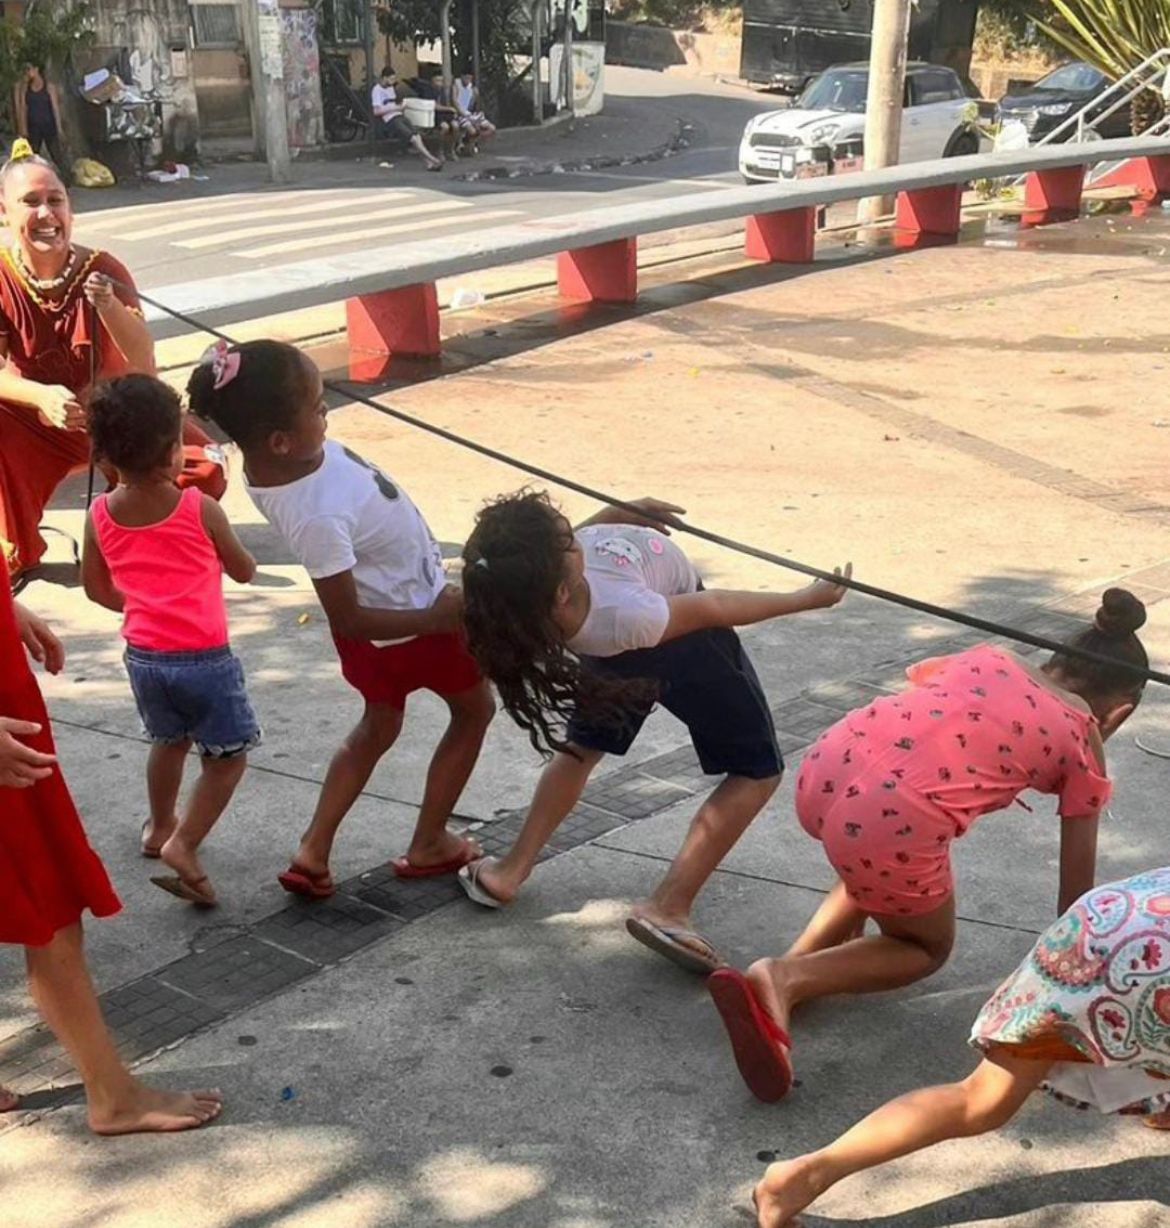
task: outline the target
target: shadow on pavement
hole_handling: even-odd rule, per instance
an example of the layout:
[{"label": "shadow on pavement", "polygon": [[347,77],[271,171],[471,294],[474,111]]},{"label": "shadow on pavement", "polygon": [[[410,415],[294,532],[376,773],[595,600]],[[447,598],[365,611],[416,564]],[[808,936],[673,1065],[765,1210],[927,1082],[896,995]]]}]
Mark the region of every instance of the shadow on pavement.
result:
[{"label": "shadow on pavement", "polygon": [[933,1228],[979,1222],[1001,1223],[1021,1214],[1051,1210],[1053,1228],[1061,1223],[1061,1207],[1119,1202],[1148,1202],[1158,1206],[1170,1206],[1167,1201],[1166,1160],[1165,1156],[1143,1156],[1095,1168],[1081,1168],[1052,1173],[1035,1173],[948,1197],[918,1208],[891,1215],[860,1219],[844,1219],[807,1215],[803,1217],[804,1228]]}]

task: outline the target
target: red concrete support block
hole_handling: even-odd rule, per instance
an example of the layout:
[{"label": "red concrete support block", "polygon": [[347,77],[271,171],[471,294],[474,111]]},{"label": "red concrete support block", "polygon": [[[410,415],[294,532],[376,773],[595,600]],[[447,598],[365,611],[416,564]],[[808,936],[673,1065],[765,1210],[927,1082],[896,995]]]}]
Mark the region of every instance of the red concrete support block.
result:
[{"label": "red concrete support block", "polygon": [[637,297],[637,243],[635,238],[628,238],[561,253],[558,257],[558,277],[559,291],[562,297],[575,301],[610,303],[633,303]]},{"label": "red concrete support block", "polygon": [[439,318],[436,288],[432,282],[403,287],[349,299],[346,304],[347,330],[351,366],[370,367],[370,358],[405,357],[434,357],[440,354]]},{"label": "red concrete support block", "polygon": [[962,183],[910,190],[900,193],[897,198],[895,220],[895,244],[900,247],[935,246],[957,242],[961,223]]},{"label": "red concrete support block", "polygon": [[746,218],[745,253],[748,258],[771,263],[810,263],[814,260],[817,211],[815,205],[762,214],[752,215]]},{"label": "red concrete support block", "polygon": [[1023,226],[1036,226],[1074,219],[1079,216],[1085,171],[1084,165],[1030,172],[1025,183]]},{"label": "red concrete support block", "polygon": [[1113,171],[1093,182],[1092,187],[1127,187],[1136,190],[1138,194],[1135,211],[1170,198],[1170,156],[1155,156],[1130,159]]}]

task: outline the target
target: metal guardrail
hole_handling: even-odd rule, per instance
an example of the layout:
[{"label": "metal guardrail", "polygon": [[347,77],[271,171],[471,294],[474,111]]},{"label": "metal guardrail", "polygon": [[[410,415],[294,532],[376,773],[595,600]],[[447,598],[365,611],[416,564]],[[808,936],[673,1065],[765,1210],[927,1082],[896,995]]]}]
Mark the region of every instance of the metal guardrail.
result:
[{"label": "metal guardrail", "polygon": [[[454,236],[403,243],[159,287],[150,291],[155,300],[216,327],[269,315],[410,286],[424,285],[445,278],[678,228],[962,184],[979,179],[999,179],[1109,161],[1170,156],[1170,139],[1139,137],[1011,152],[973,155],[808,180],[740,187],[689,197],[625,205],[547,218],[533,218],[505,227]],[[146,318],[156,339],[196,331],[156,307],[147,306]]]}]

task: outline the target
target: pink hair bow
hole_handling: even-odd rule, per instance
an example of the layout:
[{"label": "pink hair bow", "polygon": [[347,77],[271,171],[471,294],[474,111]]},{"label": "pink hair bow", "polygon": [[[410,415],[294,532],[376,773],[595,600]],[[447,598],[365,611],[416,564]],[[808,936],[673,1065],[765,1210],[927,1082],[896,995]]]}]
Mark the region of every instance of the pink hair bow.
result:
[{"label": "pink hair bow", "polygon": [[239,352],[231,349],[226,341],[220,339],[210,351],[211,366],[214,379],[213,388],[218,391],[228,385],[238,375],[241,364],[241,356]]}]

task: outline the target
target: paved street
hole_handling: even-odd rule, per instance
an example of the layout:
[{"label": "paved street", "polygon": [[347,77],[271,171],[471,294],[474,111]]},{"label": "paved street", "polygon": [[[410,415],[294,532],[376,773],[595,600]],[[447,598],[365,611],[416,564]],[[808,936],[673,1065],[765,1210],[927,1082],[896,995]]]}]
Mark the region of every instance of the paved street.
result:
[{"label": "paved street", "polygon": [[[497,916],[475,910],[451,883],[400,885],[384,865],[405,847],[442,712],[426,695],[411,703],[406,729],[342,828],[334,870],[343,889],[330,905],[291,903],[274,882],[314,800],[331,751],[356,714],[308,582],[240,490],[238,473],[225,505],[261,564],[256,584],[229,587],[230,624],[268,737],[206,852],[223,904],[199,915],[153,888],[137,851],[145,752],[122,668],[115,618],[83,601],[62,540],[26,600],[55,621],[72,654],[66,675],[46,682],[63,764],[127,908],[86,931],[113,1025],[144,1076],[170,1086],[222,1086],[229,1106],[213,1129],[170,1138],[91,1140],[75,1103],[56,1107],[75,1078],[33,1016],[16,951],[0,953],[0,1077],[32,1093],[29,1110],[0,1129],[0,1179],[8,1228],[431,1228],[743,1228],[747,1190],[768,1160],[820,1145],[888,1096],[971,1069],[965,1039],[976,1010],[1053,916],[1057,854],[1051,805],[987,818],[958,848],[960,935],[952,962],[931,981],[900,993],[818,1004],[796,1018],[797,1089],[783,1105],[760,1106],[742,1088],[703,986],[629,941],[621,922],[679,844],[705,783],[674,719],[656,712],[626,761],[607,763],[514,908]],[[888,258],[829,250],[815,272],[747,266],[735,252],[648,274],[636,309],[563,310],[550,293],[496,302],[445,321],[464,335],[433,379],[396,389],[395,406],[620,493],[677,497],[697,524],[825,566],[853,558],[859,578],[1062,637],[1083,623],[1104,586],[1121,580],[1149,603],[1145,640],[1155,663],[1170,659],[1164,300],[1170,284],[1170,218],[1159,212],[1143,220],[1104,218]],[[844,1183],[816,1205],[807,1228],[1161,1228],[1168,1220],[1166,1139],[1130,1121],[1074,1113],[1038,1096],[1001,1134],[948,1146]],[[703,894],[694,921],[736,965],[791,941],[831,881],[821,851],[794,822],[791,784],[805,745],[853,703],[897,687],[906,661],[972,642],[950,626],[854,597],[836,612],[775,621],[747,633],[789,761],[788,780]],[[333,412],[330,433],[384,465],[418,501],[449,556],[456,554],[483,499],[521,483],[517,473],[354,405]],[[1170,696],[1154,687],[1109,751],[1118,789],[1102,838],[1102,876],[1166,863],[1166,763],[1139,750],[1134,735],[1170,747]],[[498,719],[459,812],[492,850],[511,840],[541,764],[516,729]],[[800,583],[751,558],[682,539],[710,584],[755,588]],[[81,516],[76,486],[56,499],[50,523],[76,535]],[[564,499],[574,519],[593,509],[581,498]]]},{"label": "paved street", "polygon": [[[422,173],[416,159],[395,155],[390,169],[380,165],[384,158],[353,160],[296,163],[292,189],[264,187],[265,167],[227,162],[209,168],[210,182],[118,190],[114,208],[101,192],[79,193],[78,240],[111,250],[128,265],[143,288],[197,278],[227,263],[259,272],[281,262],[418,238],[492,227],[524,218],[587,210],[738,184],[734,154],[745,120],[775,100],[739,88],[632,69],[610,68],[606,115],[581,121],[575,133],[552,128],[546,133],[506,133],[477,159],[463,159],[436,175]],[[571,173],[529,173],[532,168],[611,156],[637,158],[660,148],[676,135],[680,122],[694,126],[693,147],[659,160]],[[518,178],[470,182],[461,177],[495,167],[518,173]]]}]

